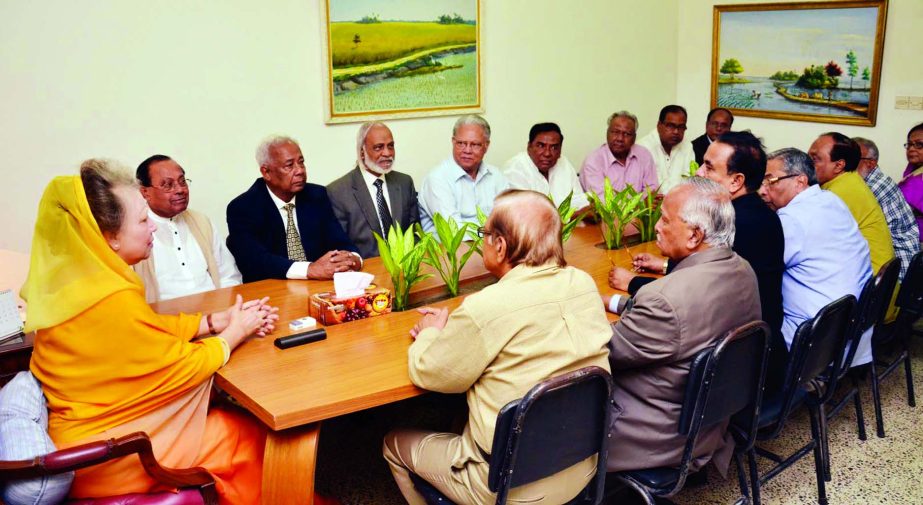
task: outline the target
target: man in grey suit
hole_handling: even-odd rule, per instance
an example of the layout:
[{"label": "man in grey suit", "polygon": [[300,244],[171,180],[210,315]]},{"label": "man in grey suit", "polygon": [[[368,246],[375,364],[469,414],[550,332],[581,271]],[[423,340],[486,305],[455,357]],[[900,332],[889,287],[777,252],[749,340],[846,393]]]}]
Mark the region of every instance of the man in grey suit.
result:
[{"label": "man in grey suit", "polygon": [[373,232],[385,237],[392,224],[405,229],[419,221],[417,195],[412,178],[405,174],[392,171],[395,157],[395,146],[391,130],[381,122],[369,122],[362,124],[357,135],[357,163],[355,168],[326,187],[336,217],[363,258],[379,256],[378,248]]},{"label": "man in grey suit", "polygon": [[[727,332],[741,325],[761,318],[761,308],[756,276],[749,264],[731,250],[735,233],[735,215],[728,191],[717,183],[696,176],[674,187],[664,199],[662,216],[656,226],[658,248],[676,265],[669,275],[643,286],[628,303],[627,297],[603,297],[608,307],[622,312],[622,318],[612,326],[613,333],[609,346],[614,389],[613,420],[610,433],[608,471],[618,471],[679,466],[686,438],[677,432],[690,364],[694,356]],[[733,443],[723,424],[701,431],[694,453],[693,472],[705,465],[713,456],[718,469],[725,474],[732,453]]]}]

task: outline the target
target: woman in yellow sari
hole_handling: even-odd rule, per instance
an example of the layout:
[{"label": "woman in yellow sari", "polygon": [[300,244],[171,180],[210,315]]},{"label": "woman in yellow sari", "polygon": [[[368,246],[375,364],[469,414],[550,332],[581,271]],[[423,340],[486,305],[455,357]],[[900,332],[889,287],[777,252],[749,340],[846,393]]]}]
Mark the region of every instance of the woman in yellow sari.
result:
[{"label": "woman in yellow sari", "polygon": [[[251,335],[271,332],[278,317],[266,299],[242,303],[240,295],[230,309],[212,314],[159,315],[145,303],[143,283],[130,267],[150,254],[155,226],[148,219],[146,204],[128,172],[112,167],[112,162],[91,159],[82,165],[80,175],[56,177],[47,187],[38,209],[29,276],[21,293],[28,302],[27,329],[37,332],[30,369],[42,385],[49,404],[49,433],[59,449],[142,430],[150,436],[157,459],[167,467],[204,467],[214,475],[222,503],[259,503],[265,430],[256,420],[242,413],[208,407],[213,374],[228,360],[231,350]],[[97,497],[158,490],[156,483],[145,474],[137,457],[131,456],[76,472],[71,497]]]}]

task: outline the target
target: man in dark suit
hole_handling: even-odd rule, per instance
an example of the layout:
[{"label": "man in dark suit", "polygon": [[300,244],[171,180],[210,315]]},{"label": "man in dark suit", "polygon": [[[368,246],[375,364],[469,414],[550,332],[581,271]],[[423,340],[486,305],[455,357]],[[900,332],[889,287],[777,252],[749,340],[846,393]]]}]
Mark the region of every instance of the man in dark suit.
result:
[{"label": "man in dark suit", "polygon": [[[734,213],[727,190],[719,184],[700,177],[692,177],[674,187],[664,199],[662,216],[656,226],[658,248],[676,265],[671,274],[641,287],[632,300],[632,308],[626,311],[625,297],[615,296],[604,300],[609,308],[622,312],[622,318],[612,326],[612,337],[609,344],[613,383],[613,420],[610,428],[608,471],[619,471],[679,465],[686,439],[677,431],[690,364],[695,355],[732,329],[761,318],[756,276],[748,263],[730,248],[734,235]],[[699,435],[692,464],[694,472],[713,458],[717,466],[724,474],[733,451],[733,443],[724,424],[704,429]]]},{"label": "man in dark suit", "polygon": [[360,127],[357,137],[357,165],[345,175],[326,186],[335,216],[364,259],[380,255],[373,231],[384,238],[392,224],[404,230],[419,221],[419,211],[415,187],[411,176],[392,170],[395,157],[395,146],[391,130],[381,122],[367,122]]},{"label": "man in dark suit", "polygon": [[730,111],[724,108],[714,108],[708,113],[706,123],[706,132],[692,141],[692,144],[695,155],[695,161],[701,166],[704,160],[704,155],[710,145],[722,135],[730,130],[733,124],[734,118]]},{"label": "man in dark suit", "polygon": [[[781,289],[784,270],[784,235],[781,222],[776,213],[763,202],[758,193],[766,172],[766,155],[759,139],[748,131],[725,133],[710,145],[698,174],[720,184],[728,190],[735,212],[735,236],[733,242],[733,250],[748,262],[757,276],[762,317],[772,330],[770,363],[767,374],[767,389],[779,389],[788,359],[787,348],[781,332],[783,314]],[[636,276],[627,270],[614,268],[610,275],[610,286],[633,294],[644,284],[654,280],[649,277]],[[639,269],[660,272],[664,259],[649,254],[639,254],[635,262]]]},{"label": "man in dark suit", "polygon": [[261,142],[256,154],[262,176],[248,190],[231,201],[227,208],[228,235],[227,246],[234,256],[245,283],[269,278],[284,279],[329,279],[337,272],[361,269],[362,259],[336,219],[324,186],[306,183],[306,170],[303,155],[296,141],[288,137],[272,136]]}]

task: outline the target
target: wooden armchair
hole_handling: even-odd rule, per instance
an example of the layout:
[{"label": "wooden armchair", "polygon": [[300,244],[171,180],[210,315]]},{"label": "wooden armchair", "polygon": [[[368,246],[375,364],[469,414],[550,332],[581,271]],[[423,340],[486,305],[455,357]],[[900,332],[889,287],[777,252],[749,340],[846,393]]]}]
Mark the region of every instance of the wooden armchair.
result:
[{"label": "wooden armchair", "polygon": [[23,461],[0,461],[0,483],[7,481],[40,477],[78,470],[128,455],[137,454],[145,470],[152,478],[165,486],[179,488],[178,492],[167,491],[148,494],[132,494],[101,498],[73,500],[65,502],[72,505],[214,505],[218,503],[218,497],[213,477],[203,468],[180,469],[169,469],[161,466],[154,457],[150,440],[144,432],[137,432],[122,437],[80,445]]}]

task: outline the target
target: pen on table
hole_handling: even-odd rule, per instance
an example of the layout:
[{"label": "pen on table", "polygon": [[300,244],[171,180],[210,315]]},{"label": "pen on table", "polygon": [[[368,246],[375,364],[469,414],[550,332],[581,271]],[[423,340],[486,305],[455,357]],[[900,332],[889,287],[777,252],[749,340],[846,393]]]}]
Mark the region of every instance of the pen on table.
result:
[{"label": "pen on table", "polygon": [[627,254],[632,265],[632,271],[636,272],[640,270],[634,265],[633,256],[633,255],[628,246],[626,242],[624,245]]}]

